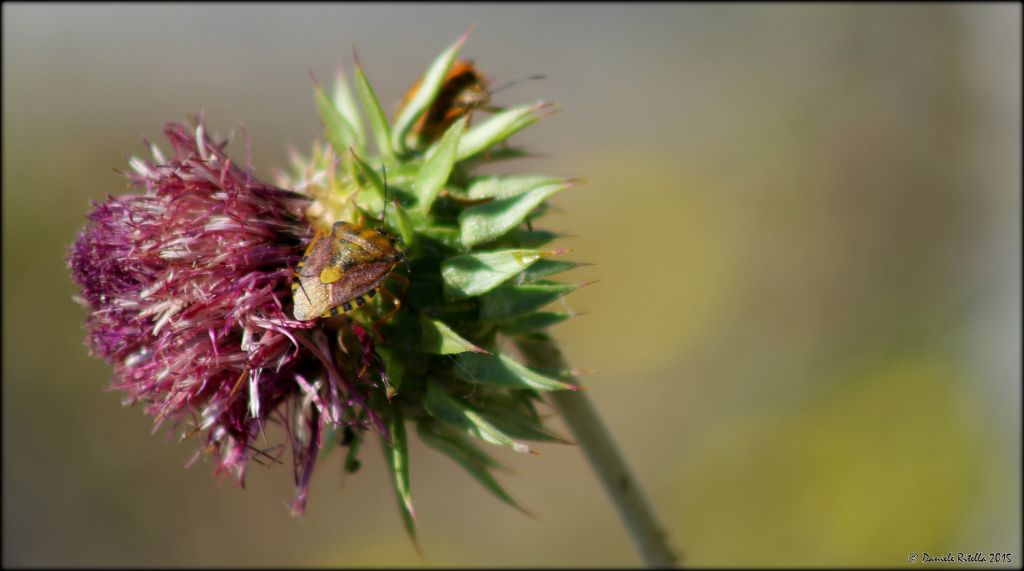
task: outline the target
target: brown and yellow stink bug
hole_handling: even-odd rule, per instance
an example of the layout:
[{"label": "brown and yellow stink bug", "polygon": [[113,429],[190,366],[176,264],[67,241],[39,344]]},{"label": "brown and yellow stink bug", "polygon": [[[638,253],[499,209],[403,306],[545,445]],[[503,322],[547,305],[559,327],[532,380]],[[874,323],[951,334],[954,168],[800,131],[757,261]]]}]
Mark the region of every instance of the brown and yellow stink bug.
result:
[{"label": "brown and yellow stink bug", "polygon": [[382,229],[373,229],[338,220],[328,236],[322,229],[316,233],[296,267],[292,287],[295,319],[302,321],[342,314],[362,306],[381,292],[381,285],[397,264],[406,259],[404,252],[396,247],[396,239]]}]

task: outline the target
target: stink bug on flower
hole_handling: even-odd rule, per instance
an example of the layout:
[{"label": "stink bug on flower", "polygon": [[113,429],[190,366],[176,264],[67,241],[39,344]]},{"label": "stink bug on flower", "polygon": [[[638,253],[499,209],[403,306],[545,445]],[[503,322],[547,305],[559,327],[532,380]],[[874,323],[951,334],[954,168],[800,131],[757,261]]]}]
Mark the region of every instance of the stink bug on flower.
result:
[{"label": "stink bug on flower", "polygon": [[362,306],[382,291],[381,285],[397,264],[405,260],[405,253],[396,247],[396,238],[381,229],[368,228],[339,220],[333,226],[329,236],[321,230],[314,236],[301,260],[297,264],[292,287],[295,319],[301,321],[342,314]]}]

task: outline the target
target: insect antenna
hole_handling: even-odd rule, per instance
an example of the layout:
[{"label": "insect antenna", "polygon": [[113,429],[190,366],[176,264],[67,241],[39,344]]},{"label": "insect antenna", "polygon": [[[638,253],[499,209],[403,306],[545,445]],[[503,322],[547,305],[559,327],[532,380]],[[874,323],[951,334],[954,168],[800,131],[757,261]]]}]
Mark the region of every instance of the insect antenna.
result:
[{"label": "insect antenna", "polygon": [[[542,74],[534,74],[509,81],[493,89],[487,89],[488,99],[497,93],[518,84],[526,81],[546,79],[546,76]],[[492,106],[485,106],[481,109],[491,112],[498,112],[504,110],[504,108]],[[471,105],[460,105],[460,107],[474,107]]]},{"label": "insect antenna", "polygon": [[386,214],[388,203],[388,189],[386,167],[383,165],[381,165],[384,190],[384,205],[382,211],[380,223],[380,227],[384,228],[386,221]]},{"label": "insect antenna", "polygon": [[532,80],[541,80],[546,79],[546,76],[542,74],[535,74],[533,75],[527,76],[511,80],[496,88],[488,90],[489,94],[493,95],[519,83]]},{"label": "insect antenna", "polygon": [[[530,81],[548,79],[548,75],[536,74],[508,81],[493,89],[487,89],[487,98],[493,97],[497,93],[525,81]],[[497,107],[493,105],[485,105],[477,107],[493,113],[503,111],[504,107]],[[456,108],[471,109],[476,108],[478,104],[460,102],[455,105]]]},{"label": "insect antenna", "polygon": [[[382,177],[384,189],[384,205],[381,216],[380,228],[384,229],[386,224],[386,214],[388,203],[388,190],[386,167],[382,164]],[[409,259],[405,258],[406,269],[411,273],[411,267],[409,263]]]}]

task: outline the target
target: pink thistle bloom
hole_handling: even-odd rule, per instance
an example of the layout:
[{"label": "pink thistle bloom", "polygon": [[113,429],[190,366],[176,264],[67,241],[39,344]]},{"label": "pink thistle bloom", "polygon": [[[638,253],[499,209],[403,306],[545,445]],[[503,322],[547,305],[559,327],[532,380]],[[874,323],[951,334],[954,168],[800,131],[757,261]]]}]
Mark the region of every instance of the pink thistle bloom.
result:
[{"label": "pink thistle bloom", "polygon": [[307,197],[260,182],[225,156],[223,146],[205,141],[201,124],[194,132],[176,123],[164,128],[175,154],[168,160],[153,146],[154,161],[131,160],[135,172],[127,177],[145,192],[95,202],[88,223],[70,249],[68,259],[74,281],[81,287],[81,302],[91,310],[87,319],[88,343],[92,352],[114,364],[113,388],[125,391],[125,404],[145,403],[145,412],[156,420],[154,430],[170,418],[175,429],[185,421],[188,435],[202,431],[206,441],[200,450],[215,453],[218,473],[233,473],[242,486],[248,460],[272,457],[255,446],[267,422],[280,422],[287,432],[294,458],[297,493],[291,508],[298,514],[304,510],[311,476],[326,425],[360,427],[358,406],[374,421],[377,416],[363,406],[366,396],[335,362],[338,336],[321,334],[318,321],[298,322],[290,317],[291,277],[311,232],[303,214],[310,204]]}]

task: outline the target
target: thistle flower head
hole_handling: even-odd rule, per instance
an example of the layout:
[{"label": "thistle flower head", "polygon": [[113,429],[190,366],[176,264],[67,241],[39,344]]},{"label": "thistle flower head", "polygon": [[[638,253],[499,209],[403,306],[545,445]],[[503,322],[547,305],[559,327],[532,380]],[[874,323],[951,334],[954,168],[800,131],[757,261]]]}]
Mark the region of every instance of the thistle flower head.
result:
[{"label": "thistle flower head", "polygon": [[519,507],[490,474],[495,462],[473,440],[530,454],[529,441],[565,441],[544,428],[538,408],[545,391],[576,390],[572,371],[531,369],[502,341],[548,340],[546,328],[572,315],[542,308],[580,286],[549,279],[580,264],[554,258],[565,251],[542,248],[558,235],[533,227],[546,210],[546,200],[579,181],[542,175],[478,175],[475,168],[524,154],[505,145],[509,137],[547,115],[551,106],[541,102],[496,110],[463,103],[490,100],[480,71],[456,60],[465,36],[437,57],[389,121],[362,67],[357,64],[353,89],[340,71],[332,97],[313,87],[326,138],[306,157],[294,153],[292,174],[279,174],[276,187],[260,182],[205,139],[201,124],[194,132],[177,124],[166,128],[175,153],[167,160],[155,149],[153,161],[133,160],[132,181],[144,191],[98,203],[68,257],[88,308],[89,343],[96,354],[114,363],[115,385],[157,419],[184,423],[183,434],[205,431],[206,449],[217,452],[219,470],[232,470],[241,478],[247,461],[269,455],[255,444],[267,423],[281,423],[293,450],[297,488],[294,511],[304,509],[314,463],[322,447],[346,447],[345,469],[354,472],[363,440],[372,432],[380,436],[408,532],[415,530],[405,423],[414,423],[420,439],[456,461],[503,502]]},{"label": "thistle flower head", "polygon": [[[71,247],[68,259],[74,281],[80,285],[82,302],[91,309],[87,322],[91,350],[114,364],[115,388],[125,391],[127,403],[143,402],[158,426],[167,419],[192,424],[186,434],[205,430],[206,449],[217,453],[219,469],[233,471],[241,482],[247,461],[262,454],[253,443],[269,418],[286,410],[282,405],[292,400],[300,404],[312,387],[303,388],[297,379],[321,374],[324,366],[297,341],[310,325],[290,319],[285,306],[290,291],[291,271],[310,232],[301,215],[310,202],[301,195],[260,182],[225,156],[222,146],[204,140],[202,124],[194,130],[173,123],[164,130],[174,153],[167,159],[155,145],[151,162],[133,158],[131,180],[143,192],[112,198],[94,205],[88,224]],[[295,451],[303,467],[315,458],[310,446],[303,442]],[[307,406],[295,409],[312,419],[318,412]]]}]

